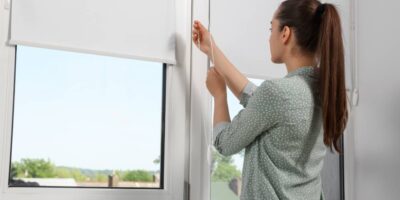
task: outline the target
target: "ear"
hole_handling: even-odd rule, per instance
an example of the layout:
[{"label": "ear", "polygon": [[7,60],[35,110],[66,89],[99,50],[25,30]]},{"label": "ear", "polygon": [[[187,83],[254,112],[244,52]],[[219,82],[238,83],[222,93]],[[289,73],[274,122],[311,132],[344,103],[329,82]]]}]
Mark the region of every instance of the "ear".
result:
[{"label": "ear", "polygon": [[292,30],[287,26],[284,26],[284,27],[281,33],[281,39],[284,44],[288,44],[289,41],[292,34]]}]

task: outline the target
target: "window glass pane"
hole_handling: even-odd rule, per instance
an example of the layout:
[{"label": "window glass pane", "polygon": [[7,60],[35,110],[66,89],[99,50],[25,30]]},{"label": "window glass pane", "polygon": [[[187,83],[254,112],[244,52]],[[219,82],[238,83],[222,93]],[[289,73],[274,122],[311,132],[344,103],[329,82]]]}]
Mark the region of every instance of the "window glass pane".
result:
[{"label": "window glass pane", "polygon": [[107,187],[162,188],[162,157],[164,101],[165,67],[162,63],[158,63],[45,49],[22,46],[18,46],[16,57],[16,73],[12,141],[11,168],[9,186]]},{"label": "window glass pane", "polygon": [[[239,200],[239,194],[241,182],[242,169],[243,165],[244,155],[244,149],[240,152],[232,156],[223,156],[220,154],[213,148],[212,156],[213,156],[212,172],[211,179],[211,199],[214,200]],[[244,107],[239,102],[239,101],[228,88],[228,106],[231,119]],[[265,80],[259,79],[254,79],[250,78],[248,79],[258,86]]]}]

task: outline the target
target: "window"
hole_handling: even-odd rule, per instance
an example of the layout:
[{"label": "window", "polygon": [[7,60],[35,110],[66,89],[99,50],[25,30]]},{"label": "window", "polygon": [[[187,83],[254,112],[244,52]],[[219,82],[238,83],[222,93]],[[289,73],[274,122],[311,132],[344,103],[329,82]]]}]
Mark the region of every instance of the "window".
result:
[{"label": "window", "polygon": [[[213,159],[212,160],[211,186],[211,200],[222,200],[226,199],[235,200],[239,200],[241,184],[241,180],[243,163],[244,153],[244,149],[240,152],[232,156],[224,156],[220,154],[213,148],[212,155]],[[239,101],[228,88],[228,107],[231,119],[244,107],[239,103]],[[261,85],[264,80],[260,79],[255,79],[249,78],[250,81],[257,85]]]},{"label": "window", "polygon": [[16,56],[15,91],[13,120],[11,165],[9,186],[19,187],[26,186],[96,187],[160,188],[163,188],[163,165],[164,125],[165,67],[162,63],[158,63],[45,49],[22,46],[18,46]]},{"label": "window", "polygon": [[[151,13],[158,13],[166,22],[157,20],[162,26],[146,27],[137,32],[137,28],[149,23],[139,20],[129,26],[120,26],[127,18],[143,19],[149,12],[128,12],[127,6],[115,5],[111,10],[107,2],[90,1],[76,12],[85,16],[79,22],[74,20],[61,10],[76,4],[65,2],[61,4],[47,4],[43,8],[41,3],[27,4],[13,1],[13,7],[9,6],[6,0],[4,9],[0,9],[0,75],[0,200],[48,200],[52,199],[67,200],[72,199],[81,200],[130,199],[155,200],[181,200],[186,198],[188,185],[189,153],[189,139],[190,115],[191,49],[186,47],[186,43],[174,43],[175,36],[185,36],[179,39],[190,40],[190,27],[178,26],[190,22],[192,14],[185,9],[172,10],[167,2],[168,13],[163,9],[151,9]],[[62,167],[87,169],[99,172],[105,169],[112,176],[110,187],[108,181],[104,182],[104,175],[99,175],[97,180],[103,180],[102,185],[86,184],[79,185],[79,181],[74,180],[77,185],[60,184],[55,179],[41,182],[41,187],[20,186],[10,181],[11,177],[17,179],[18,173],[12,172],[12,163],[22,165],[33,162],[42,166]],[[158,184],[136,185],[125,185],[122,173],[133,170],[130,176],[136,179],[140,174],[147,181],[149,172],[153,175],[158,172],[160,177],[150,176]],[[39,66],[53,65],[46,70],[36,70],[22,65],[25,59],[44,53],[48,52],[47,57],[41,57]],[[93,137],[86,144],[81,141],[87,138],[75,135],[60,134],[61,131],[77,131],[78,127],[91,134],[98,131],[97,138]],[[46,12],[39,13],[40,9],[48,10],[70,25],[77,28],[64,28],[43,16]],[[80,68],[74,68],[68,71],[60,65],[70,65],[77,60],[64,58],[61,62],[53,57],[58,52],[65,57],[74,55],[82,61]],[[26,129],[36,132],[45,141],[27,140],[24,134]],[[35,104],[43,107],[46,103],[52,110],[36,109],[27,114],[24,106],[30,108]],[[31,85],[23,83],[26,77],[40,77],[44,78],[36,81],[41,84]],[[134,119],[133,110],[139,110],[142,123],[130,124]],[[47,138],[44,131],[52,131],[61,125],[66,125]],[[79,180],[94,180],[89,177],[82,178],[75,170],[72,174]],[[72,87],[64,91],[55,89],[66,83]],[[14,22],[21,22],[29,24],[19,30]],[[22,141],[47,144],[34,146],[25,145]],[[107,12],[93,12],[93,6],[99,6]],[[155,102],[152,107],[139,106],[146,99],[146,103]],[[176,1],[177,8],[188,5],[183,1]],[[136,132],[144,126],[148,130],[147,134]],[[100,31],[84,24],[96,23]],[[130,58],[124,59],[98,56],[94,54]],[[165,26],[170,23],[179,25],[166,30]],[[29,169],[18,174],[30,176]],[[63,73],[68,76],[68,80],[58,78]],[[93,63],[97,63],[98,71],[93,72]],[[133,141],[128,138],[132,132],[136,134]],[[151,127],[144,122],[149,120],[154,120]],[[44,151],[51,148],[58,147],[59,151]],[[18,3],[24,12],[19,12],[15,3]],[[133,84],[136,79],[147,84]],[[59,176],[71,175],[62,170]],[[104,121],[117,123],[117,127],[112,129],[112,124]],[[25,38],[17,38],[19,32],[24,34]],[[45,95],[46,102],[40,100],[40,95]],[[58,146],[53,143],[60,144],[60,140],[64,140],[63,146]],[[116,15],[114,11],[121,10],[126,11]],[[70,52],[50,50],[51,49],[70,50]],[[47,80],[51,80],[53,84],[42,84]],[[128,100],[132,108],[122,109],[128,104]],[[97,100],[92,104],[88,103],[91,98]],[[60,96],[64,94],[70,94],[62,100]],[[100,131],[108,131],[107,138]],[[124,153],[124,159],[119,158],[119,153]],[[111,114],[112,118],[107,119],[105,114]],[[91,54],[79,54],[74,52],[93,53]],[[33,89],[24,92],[24,87]],[[42,49],[27,46],[41,47],[50,49]],[[101,27],[97,20],[104,22]],[[153,5],[138,3],[142,6]],[[79,151],[86,146],[85,152]],[[98,114],[91,119],[93,113]],[[63,118],[69,117],[62,123]],[[25,31],[29,27],[35,28]],[[112,37],[114,33],[119,37]],[[99,106],[103,110],[96,110]]]}]

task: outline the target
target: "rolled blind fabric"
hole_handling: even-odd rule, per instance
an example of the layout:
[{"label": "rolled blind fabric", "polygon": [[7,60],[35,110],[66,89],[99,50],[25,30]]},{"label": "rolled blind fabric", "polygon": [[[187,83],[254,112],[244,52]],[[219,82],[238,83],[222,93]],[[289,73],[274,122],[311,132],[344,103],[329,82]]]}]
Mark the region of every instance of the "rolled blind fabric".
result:
[{"label": "rolled blind fabric", "polygon": [[251,1],[235,0],[219,0],[217,1],[211,1],[211,15],[210,17],[211,25],[210,29],[216,43],[224,53],[239,70],[247,76],[254,78],[268,78],[283,77],[287,71],[284,65],[275,64],[271,61],[269,45],[270,23],[274,13],[282,1],[274,0],[255,0]]},{"label": "rolled blind fabric", "polygon": [[108,0],[13,0],[11,14],[11,36],[10,43],[17,45],[26,45],[49,48],[69,50],[73,51],[124,57],[147,60],[172,64],[176,64],[175,55],[175,11],[174,0],[116,0],[112,1]]}]

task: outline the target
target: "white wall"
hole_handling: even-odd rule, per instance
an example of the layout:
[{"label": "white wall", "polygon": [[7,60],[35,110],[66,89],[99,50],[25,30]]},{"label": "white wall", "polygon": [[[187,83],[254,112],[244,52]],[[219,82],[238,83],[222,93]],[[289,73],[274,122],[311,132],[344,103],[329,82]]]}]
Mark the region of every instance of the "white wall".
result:
[{"label": "white wall", "polygon": [[358,45],[359,86],[360,94],[359,106],[355,108],[354,129],[354,153],[355,158],[354,175],[354,200],[374,200],[378,199],[391,200],[400,199],[400,144],[400,66],[399,62],[400,54],[400,26],[398,20],[400,17],[400,2],[395,0],[378,1],[374,0],[358,0],[358,31],[357,35]]}]

